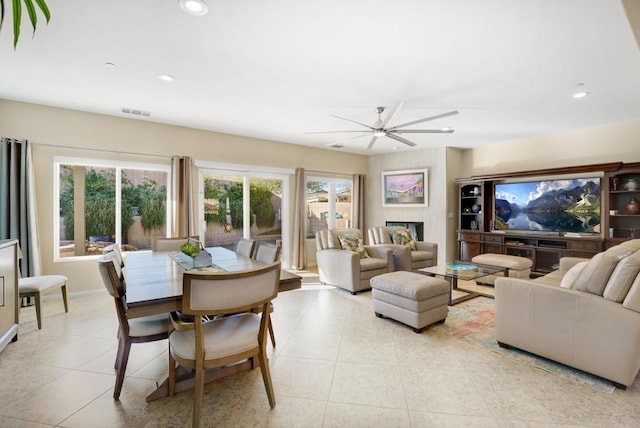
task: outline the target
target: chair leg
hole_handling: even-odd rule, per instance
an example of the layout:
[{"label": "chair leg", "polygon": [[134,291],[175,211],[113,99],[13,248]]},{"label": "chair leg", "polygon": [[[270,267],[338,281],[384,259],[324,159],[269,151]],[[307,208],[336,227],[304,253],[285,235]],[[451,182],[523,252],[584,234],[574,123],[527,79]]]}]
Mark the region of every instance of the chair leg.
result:
[{"label": "chair leg", "polygon": [[195,374],[194,396],[193,411],[193,415],[192,428],[196,428],[200,426],[200,414],[202,401],[203,397],[204,381],[204,368],[202,364],[196,363]]},{"label": "chair leg", "polygon": [[171,351],[169,351],[169,381],[168,385],[169,391],[169,396],[173,397],[175,393],[176,373],[176,361],[173,357],[171,353]]},{"label": "chair leg", "polygon": [[272,323],[270,318],[269,317],[268,325],[268,329],[272,345],[275,349],[276,344],[275,335],[273,329]]},{"label": "chair leg", "polygon": [[68,312],[68,303],[67,296],[66,283],[63,285],[62,285],[61,289],[63,300],[65,311],[67,314]]},{"label": "chair leg", "polygon": [[41,296],[39,291],[34,294],[36,311],[37,323],[38,329],[42,329],[41,316]]},{"label": "chair leg", "polygon": [[268,361],[265,352],[261,351],[258,356],[260,367],[269,403],[271,408],[274,408],[276,404],[276,401],[272,383]]},{"label": "chair leg", "polygon": [[114,400],[119,400],[120,395],[124,379],[130,351],[131,346],[131,342],[128,341],[128,339],[124,337],[120,339],[124,342],[122,346],[122,352],[118,355],[119,359],[117,363],[116,379],[113,396]]}]

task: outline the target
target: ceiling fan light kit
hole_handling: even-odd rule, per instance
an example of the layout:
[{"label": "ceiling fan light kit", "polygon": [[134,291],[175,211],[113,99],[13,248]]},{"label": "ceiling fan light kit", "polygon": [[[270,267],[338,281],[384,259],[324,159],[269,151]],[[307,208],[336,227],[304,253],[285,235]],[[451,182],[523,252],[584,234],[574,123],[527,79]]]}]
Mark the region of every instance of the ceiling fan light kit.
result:
[{"label": "ceiling fan light kit", "polygon": [[390,122],[404,104],[400,101],[393,105],[383,120],[382,115],[387,108],[383,106],[376,107],[376,111],[378,115],[378,119],[373,125],[369,125],[339,116],[332,115],[330,116],[368,128],[360,131],[337,131],[313,132],[314,133],[344,133],[348,132],[371,133],[373,137],[366,149],[371,150],[378,138],[386,137],[402,143],[410,147],[416,146],[417,144],[397,134],[412,133],[416,134],[425,133],[445,133],[449,134],[455,131],[450,127],[444,127],[437,129],[406,129],[406,127],[429,121],[435,120],[459,114],[457,110],[452,111],[408,122],[393,126],[389,126]]}]

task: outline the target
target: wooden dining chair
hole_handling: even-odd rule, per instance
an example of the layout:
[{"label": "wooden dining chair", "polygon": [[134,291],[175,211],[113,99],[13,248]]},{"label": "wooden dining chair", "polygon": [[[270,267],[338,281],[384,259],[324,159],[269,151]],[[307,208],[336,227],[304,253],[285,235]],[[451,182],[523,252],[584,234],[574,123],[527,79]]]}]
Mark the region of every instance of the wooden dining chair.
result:
[{"label": "wooden dining chair", "polygon": [[152,252],[165,251],[177,251],[190,239],[196,239],[200,238],[196,236],[194,237],[186,237],[164,238],[153,238],[152,243]]},{"label": "wooden dining chair", "polygon": [[[256,250],[255,249],[254,259],[261,262],[266,264],[270,264],[275,262],[279,259],[280,253],[280,247],[276,245],[270,243],[264,242],[258,242]],[[268,330],[271,342],[274,349],[276,345],[275,333],[274,335],[273,325],[270,317],[269,319]],[[269,305],[269,312],[272,313],[274,309],[272,302]]]},{"label": "wooden dining chair", "polygon": [[116,377],[113,396],[115,400],[119,399],[125,375],[130,350],[133,343],[143,343],[166,339],[169,331],[169,317],[167,313],[131,319],[127,319],[127,308],[125,288],[121,270],[115,251],[113,251],[98,258],[98,266],[104,285],[108,292],[114,299],[119,326],[118,335],[118,348],[114,367],[116,371]]},{"label": "wooden dining chair", "polygon": [[[171,321],[175,330],[169,335],[169,393],[172,397],[175,393],[177,365],[195,370],[195,387],[193,405],[193,427],[199,427],[201,405],[203,397],[205,370],[252,358],[258,359],[269,403],[273,409],[276,403],[265,345],[267,327],[269,319],[268,303],[277,296],[280,270],[280,261],[257,269],[239,272],[208,274],[184,273],[183,278],[182,312],[195,318],[193,323],[182,322],[177,316],[172,315]],[[216,317],[206,321],[202,319],[204,315]],[[261,313],[251,312],[256,308],[260,308]]]},{"label": "wooden dining chair", "polygon": [[241,238],[237,241],[235,252],[240,255],[251,258],[252,259],[256,244],[256,241],[252,239]]},{"label": "wooden dining chair", "polygon": [[102,251],[104,255],[105,254],[114,253],[114,256],[122,268],[125,264],[121,249],[119,244],[115,243],[108,246],[104,247]]}]

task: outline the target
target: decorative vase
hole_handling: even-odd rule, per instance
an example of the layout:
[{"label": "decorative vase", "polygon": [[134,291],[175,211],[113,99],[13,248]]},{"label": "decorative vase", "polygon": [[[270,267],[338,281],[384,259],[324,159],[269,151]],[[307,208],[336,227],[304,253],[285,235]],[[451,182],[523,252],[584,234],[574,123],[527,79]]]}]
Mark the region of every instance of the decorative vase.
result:
[{"label": "decorative vase", "polygon": [[472,212],[475,213],[479,213],[481,209],[481,205],[477,204],[473,204],[471,208]]},{"label": "decorative vase", "polygon": [[632,198],[625,206],[625,210],[627,214],[632,215],[636,215],[640,214],[640,203],[634,198]]},{"label": "decorative vase", "polygon": [[630,191],[634,191],[639,189],[640,188],[640,184],[638,180],[631,178],[629,179],[628,179],[624,186],[625,189]]}]

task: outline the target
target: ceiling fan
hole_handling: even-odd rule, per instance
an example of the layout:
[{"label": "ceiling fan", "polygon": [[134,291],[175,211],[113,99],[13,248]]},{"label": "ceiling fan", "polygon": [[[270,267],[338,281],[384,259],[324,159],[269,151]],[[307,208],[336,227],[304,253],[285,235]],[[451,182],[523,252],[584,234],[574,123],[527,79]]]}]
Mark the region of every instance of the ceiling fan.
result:
[{"label": "ceiling fan", "polygon": [[310,134],[331,133],[350,133],[354,132],[363,133],[372,133],[373,137],[366,150],[371,150],[378,138],[383,137],[387,137],[412,147],[417,145],[413,142],[397,134],[416,133],[452,133],[455,131],[450,128],[434,129],[406,129],[405,127],[458,114],[456,110],[393,126],[388,126],[392,119],[402,106],[403,102],[399,101],[391,108],[383,121],[382,115],[387,108],[382,106],[375,108],[379,118],[373,125],[369,125],[339,116],[331,115],[333,117],[363,126],[368,129],[362,130],[311,132]]}]

